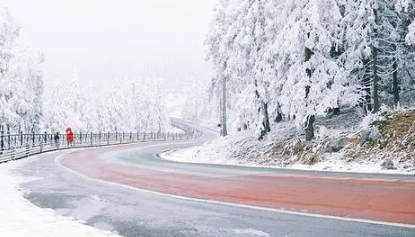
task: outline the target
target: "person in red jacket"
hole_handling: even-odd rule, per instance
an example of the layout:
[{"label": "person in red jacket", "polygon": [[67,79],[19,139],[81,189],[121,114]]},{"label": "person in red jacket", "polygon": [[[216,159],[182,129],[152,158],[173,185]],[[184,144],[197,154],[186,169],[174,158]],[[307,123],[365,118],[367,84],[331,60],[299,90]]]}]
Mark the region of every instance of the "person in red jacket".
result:
[{"label": "person in red jacket", "polygon": [[66,131],[68,146],[70,145],[73,146],[74,144],[74,135],[71,128],[69,126],[66,130]]}]

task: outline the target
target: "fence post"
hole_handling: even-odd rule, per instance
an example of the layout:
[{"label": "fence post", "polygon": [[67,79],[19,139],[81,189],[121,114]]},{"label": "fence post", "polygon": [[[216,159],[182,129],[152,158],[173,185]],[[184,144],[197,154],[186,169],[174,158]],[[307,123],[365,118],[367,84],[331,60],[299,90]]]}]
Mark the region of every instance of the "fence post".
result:
[{"label": "fence post", "polygon": [[91,134],[90,145],[93,146],[93,133],[91,131]]},{"label": "fence post", "polygon": [[16,149],[14,148],[13,147],[11,159],[14,160],[15,159],[15,155]]},{"label": "fence post", "polygon": [[133,135],[131,131],[130,133],[130,143],[134,142],[133,141]]},{"label": "fence post", "polygon": [[146,133],[144,133],[143,136],[143,141],[145,141],[146,137]]},{"label": "fence post", "polygon": [[34,146],[35,142],[35,135],[34,128],[32,128],[32,146]]},{"label": "fence post", "polygon": [[108,132],[107,135],[107,145],[109,145],[109,140],[110,132]]},{"label": "fence post", "polygon": [[26,157],[29,157],[29,143],[26,143]]},{"label": "fence post", "polygon": [[3,154],[4,148],[4,132],[3,127],[4,126],[0,125],[0,154]]},{"label": "fence post", "polygon": [[79,136],[80,144],[82,144],[82,132],[80,132]]},{"label": "fence post", "polygon": [[[56,144],[55,144],[57,151],[60,147],[61,139],[61,137],[59,133],[58,131],[54,136],[55,136],[56,136],[56,140],[55,137],[54,138]],[[62,139],[63,141],[63,138]]]},{"label": "fence post", "polygon": [[7,129],[8,143],[8,150],[12,149],[11,148],[11,138],[10,129],[10,125],[7,125]]},{"label": "fence post", "polygon": [[101,141],[102,137],[101,131],[100,130],[98,137],[99,135],[99,145],[101,145]]},{"label": "fence post", "polygon": [[20,135],[20,147],[23,147],[23,131],[19,131]]}]

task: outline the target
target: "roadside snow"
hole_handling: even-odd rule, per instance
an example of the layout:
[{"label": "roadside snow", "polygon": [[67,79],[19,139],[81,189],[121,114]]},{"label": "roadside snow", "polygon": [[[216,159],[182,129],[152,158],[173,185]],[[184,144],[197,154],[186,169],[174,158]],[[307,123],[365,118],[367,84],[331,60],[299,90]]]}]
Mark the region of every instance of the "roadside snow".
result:
[{"label": "roadside snow", "polygon": [[[160,154],[160,157],[164,159],[179,162],[194,163],[217,164],[237,165],[238,163],[237,161],[232,159],[228,159],[225,154],[217,153],[215,155],[206,153],[200,153],[200,147],[189,147],[191,148],[179,149],[171,150]],[[251,164],[251,166],[253,165],[255,164]]]},{"label": "roadside snow", "polygon": [[233,233],[237,235],[241,235],[258,236],[268,237],[270,236],[269,234],[259,230],[251,229],[235,229],[234,228]]},{"label": "roadside snow", "polygon": [[13,162],[0,165],[0,228],[2,236],[13,237],[86,237],[114,237],[118,236],[106,231],[99,230],[76,221],[68,217],[62,217],[55,214],[53,210],[39,208],[23,197],[23,191],[18,188],[20,184],[31,179],[13,175],[12,170],[17,168],[23,163],[29,160],[21,161]]},{"label": "roadside snow", "polygon": [[289,169],[308,170],[325,171],[342,172],[346,172],[369,173],[375,173],[396,174],[415,174],[415,172],[410,172],[397,169],[398,170],[383,170],[381,166],[382,162],[365,164],[361,163],[350,163],[342,161],[336,160],[326,161],[319,162],[314,165],[293,164]]},{"label": "roadside snow", "polygon": [[[383,105],[379,114],[371,114],[363,118],[359,114],[359,110],[354,109],[344,110],[344,114],[327,118],[320,118],[315,126],[316,138],[312,143],[304,142],[304,132],[291,121],[275,124],[270,134],[264,140],[259,141],[252,131],[242,131],[225,137],[221,137],[208,142],[201,146],[169,151],[159,155],[165,159],[180,162],[218,164],[276,168],[316,170],[348,172],[375,173],[390,173],[415,174],[415,165],[413,152],[408,144],[414,141],[413,134],[414,125],[411,119],[414,115],[415,109],[401,107],[393,109]],[[389,127],[382,130],[385,134],[381,135],[378,127],[380,122],[388,123]],[[377,143],[370,143],[370,139],[377,139]],[[389,161],[392,166],[384,167]],[[379,137],[370,138],[373,133]],[[363,137],[369,131],[368,138]]]},{"label": "roadside snow", "polygon": [[206,144],[205,147],[193,147],[182,149],[168,151],[160,154],[160,157],[164,159],[178,162],[211,164],[234,165],[253,167],[274,168],[294,169],[305,170],[325,171],[342,172],[376,173],[403,174],[415,174],[415,172],[410,172],[399,169],[395,170],[382,170],[381,161],[369,163],[347,162],[336,157],[336,154],[332,154],[332,159],[319,162],[313,165],[296,164],[296,163],[285,167],[275,165],[271,165],[255,163],[241,159],[240,160],[229,158],[226,151],[218,148],[210,149],[205,149],[212,144]]}]

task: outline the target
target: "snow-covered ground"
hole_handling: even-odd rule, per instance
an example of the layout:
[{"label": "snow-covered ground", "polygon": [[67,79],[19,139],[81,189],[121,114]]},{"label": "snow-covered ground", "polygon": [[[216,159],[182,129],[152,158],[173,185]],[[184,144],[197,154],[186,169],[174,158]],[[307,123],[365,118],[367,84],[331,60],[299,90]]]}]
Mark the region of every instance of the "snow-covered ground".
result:
[{"label": "snow-covered ground", "polygon": [[370,163],[347,162],[343,160],[333,157],[333,159],[320,162],[313,165],[295,164],[288,166],[280,166],[255,163],[241,159],[234,159],[227,157],[226,152],[220,152],[220,149],[216,150],[211,149],[209,153],[207,150],[202,147],[189,147],[191,148],[180,149],[168,151],[160,154],[161,158],[178,162],[199,163],[211,164],[234,165],[253,167],[278,168],[308,170],[326,171],[349,172],[376,173],[395,173],[408,174],[412,173],[415,174],[415,172],[408,172],[400,169],[394,170],[383,170],[381,166],[382,161]]},{"label": "snow-covered ground", "polygon": [[20,165],[36,158],[34,157],[30,159],[0,165],[0,228],[1,236],[14,237],[105,237],[114,237],[119,236],[109,232],[99,230],[76,221],[68,217],[59,216],[52,210],[39,208],[23,197],[24,190],[19,189],[19,184],[27,181],[31,178],[20,177],[13,174],[13,169],[18,169]]},{"label": "snow-covered ground", "polygon": [[[415,129],[415,109],[393,109],[383,106],[378,114],[372,114],[363,118],[354,109],[344,110],[342,114],[331,118],[320,118],[316,124],[316,139],[312,142],[305,142],[303,131],[297,127],[294,122],[285,122],[276,124],[269,135],[263,140],[259,141],[252,131],[243,131],[208,142],[201,146],[169,151],[161,154],[161,158],[181,162],[219,164],[296,169],[376,173],[392,173],[415,174],[415,165],[413,145],[415,141],[414,133]],[[368,134],[374,137],[369,139],[363,134]]]}]

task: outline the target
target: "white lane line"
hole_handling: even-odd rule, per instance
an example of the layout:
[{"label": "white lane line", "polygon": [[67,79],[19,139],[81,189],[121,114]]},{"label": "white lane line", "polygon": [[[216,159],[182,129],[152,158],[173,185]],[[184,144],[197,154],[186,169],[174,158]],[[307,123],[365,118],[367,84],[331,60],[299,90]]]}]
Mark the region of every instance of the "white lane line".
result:
[{"label": "white lane line", "polygon": [[173,198],[181,200],[191,201],[203,203],[221,205],[242,208],[271,212],[310,217],[328,219],[343,221],[356,222],[370,224],[391,226],[398,227],[410,228],[415,229],[415,225],[399,223],[378,221],[361,219],[355,218],[350,218],[318,214],[304,213],[300,212],[261,207],[249,205],[226,202],[220,201],[201,199],[182,196],[169,194],[164,193],[145,189],[138,188],[126,185],[108,181],[92,178],[81,173],[68,168],[61,164],[60,160],[67,154],[63,154],[55,157],[55,164],[60,167],[69,172],[84,178],[88,180],[105,184],[114,186],[121,187],[141,192]]},{"label": "white lane line", "polygon": [[404,183],[415,183],[415,180],[409,179],[390,179],[374,178],[370,178],[350,177],[339,177],[325,176],[321,176],[297,174],[275,174],[271,173],[270,177],[279,177],[306,178],[318,180],[328,180],[349,181],[355,181],[372,182],[393,183],[399,182]]}]

